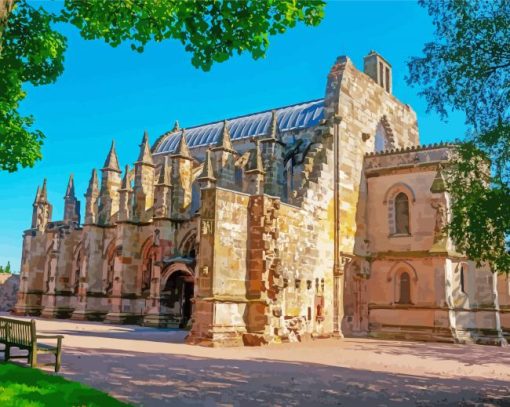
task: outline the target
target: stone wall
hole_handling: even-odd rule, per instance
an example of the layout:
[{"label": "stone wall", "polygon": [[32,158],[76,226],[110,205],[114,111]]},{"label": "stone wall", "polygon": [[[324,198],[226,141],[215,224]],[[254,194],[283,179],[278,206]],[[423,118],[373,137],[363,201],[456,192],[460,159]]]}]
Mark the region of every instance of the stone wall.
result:
[{"label": "stone wall", "polygon": [[[35,198],[32,228],[25,232],[17,313],[80,319],[97,319],[115,323],[137,322],[152,326],[186,325],[193,307],[192,328],[187,342],[210,346],[251,345],[341,334],[443,340],[500,340],[497,282],[489,269],[478,269],[455,249],[444,232],[450,198],[441,186],[440,166],[450,159],[449,145],[420,146],[414,110],[391,95],[391,84],[371,73],[378,83],[365,73],[358,71],[347,57],[340,57],[329,72],[324,99],[274,110],[268,127],[268,111],[224,121],[218,140],[219,122],[203,126],[189,141],[178,126],[164,137],[167,142],[178,142],[173,150],[155,152],[163,139],[159,138],[151,155],[147,133],[143,139],[134,172],[127,165],[123,178],[113,144],[102,170],[101,188],[94,169],[87,192],[85,224],[81,228],[74,216],[77,205],[72,177],[67,188],[64,221],[52,222],[45,181]],[[407,233],[397,232],[395,196],[402,192],[408,197],[410,222]],[[499,283],[503,325],[510,329],[510,294]],[[410,301],[401,302],[400,284],[410,284]],[[232,142],[229,131],[242,128]],[[373,52],[370,59],[384,60]]]},{"label": "stone wall", "polygon": [[0,312],[7,312],[14,308],[16,302],[20,279],[19,275],[11,274],[0,274]]},{"label": "stone wall", "polygon": [[[260,195],[251,196],[243,193],[216,188],[202,189],[198,289],[196,293],[194,321],[189,341],[193,343],[230,345],[264,343],[285,340],[297,340],[305,335],[331,334],[333,325],[332,290],[333,249],[331,223],[331,185],[323,186],[325,195],[320,196],[321,186],[316,184],[313,192],[305,200],[305,209],[282,203],[278,198]],[[322,180],[329,184],[331,179],[326,177]]]},{"label": "stone wall", "polygon": [[194,343],[205,345],[212,345],[219,343],[234,345],[242,345],[242,335],[247,331],[244,316],[246,312],[247,300],[246,296],[247,272],[248,213],[249,199],[248,195],[218,188],[211,188],[201,190],[200,246],[199,251],[197,285],[194,305],[193,324],[188,341]]},{"label": "stone wall", "polygon": [[[479,268],[456,251],[454,246],[443,230],[447,223],[450,199],[444,188],[440,164],[445,165],[451,155],[451,146],[435,145],[396,150],[389,152],[366,156],[365,161],[365,172],[368,188],[367,193],[366,222],[368,229],[367,247],[371,263],[370,276],[367,283],[369,334],[376,337],[405,338],[467,342],[502,343],[499,321],[495,278],[488,267]],[[408,232],[396,231],[396,197],[400,194],[405,194],[408,204]],[[410,277],[410,300],[402,303],[400,289],[401,277],[404,272]]]},{"label": "stone wall", "polygon": [[373,79],[356,69],[348,57],[339,57],[329,74],[325,101],[326,119],[341,118],[339,126],[340,150],[340,193],[341,205],[339,214],[341,221],[341,239],[340,246],[342,252],[364,255],[364,247],[363,242],[366,238],[366,229],[357,214],[360,203],[364,198],[360,193],[363,169],[363,156],[375,149],[375,134],[380,124],[385,130],[387,149],[417,145],[419,141],[416,115],[410,106],[402,103],[376,83]]}]

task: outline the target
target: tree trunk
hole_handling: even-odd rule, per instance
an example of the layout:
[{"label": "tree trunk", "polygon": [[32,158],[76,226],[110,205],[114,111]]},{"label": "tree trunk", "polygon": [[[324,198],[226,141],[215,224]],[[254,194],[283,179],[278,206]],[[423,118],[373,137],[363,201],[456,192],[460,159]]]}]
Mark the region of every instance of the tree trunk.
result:
[{"label": "tree trunk", "polygon": [[0,0],[0,57],[2,53],[2,51],[3,33],[7,25],[8,20],[9,16],[14,8],[15,0]]}]

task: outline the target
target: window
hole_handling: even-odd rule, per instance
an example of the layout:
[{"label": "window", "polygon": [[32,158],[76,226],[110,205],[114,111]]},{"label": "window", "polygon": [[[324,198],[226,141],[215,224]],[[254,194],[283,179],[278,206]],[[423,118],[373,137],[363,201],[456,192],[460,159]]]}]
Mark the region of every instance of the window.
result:
[{"label": "window", "polygon": [[408,273],[407,272],[403,272],[400,276],[400,295],[398,303],[401,304],[409,304],[411,303],[410,298],[410,277]]},{"label": "window", "polygon": [[376,131],[375,140],[375,152],[380,152],[385,150],[386,146],[386,134],[384,128],[381,123],[379,124]]},{"label": "window", "polygon": [[78,253],[74,266],[75,267],[74,276],[74,283],[73,292],[76,294],[80,293],[79,292],[79,288],[81,269],[81,249]]},{"label": "window", "polygon": [[105,291],[107,295],[111,295],[113,292],[114,267],[115,256],[113,253],[108,260],[107,267],[107,271],[106,286]]},{"label": "window", "polygon": [[387,92],[390,92],[390,71],[388,67],[386,67],[385,70],[385,88]]},{"label": "window", "polygon": [[235,169],[234,178],[235,176],[235,184],[237,188],[242,189],[243,183],[243,172],[242,168],[236,166]]},{"label": "window", "polygon": [[394,202],[395,208],[395,234],[410,234],[409,221],[409,202],[408,198],[406,194],[401,191],[396,197]]},{"label": "window", "polygon": [[191,209],[191,213],[194,214],[199,210],[201,202],[200,188],[197,182],[192,183],[192,196]]}]

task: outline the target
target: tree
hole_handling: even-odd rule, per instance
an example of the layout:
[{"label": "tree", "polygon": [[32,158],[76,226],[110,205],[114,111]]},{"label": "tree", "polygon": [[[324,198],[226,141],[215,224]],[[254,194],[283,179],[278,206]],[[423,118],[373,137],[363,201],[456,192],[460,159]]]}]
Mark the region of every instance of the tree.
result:
[{"label": "tree", "polygon": [[447,171],[447,185],[452,198],[452,216],[448,228],[457,248],[479,263],[488,262],[496,272],[510,272],[510,53],[510,0],[479,1],[475,0],[420,0],[420,4],[427,9],[435,27],[435,37],[433,42],[425,44],[422,57],[413,57],[409,62],[408,84],[423,86],[421,94],[426,98],[429,110],[435,110],[445,119],[450,109],[464,112],[469,130],[464,140],[457,148],[453,164]]},{"label": "tree", "polygon": [[224,62],[235,54],[250,53],[254,59],[263,58],[269,45],[269,36],[282,33],[300,22],[313,26],[318,25],[323,17],[325,3],[321,0],[268,0],[264,1],[206,0],[183,1],[177,0],[135,0],[127,1],[95,0],[66,0],[60,12],[50,13],[41,6],[35,7],[26,0],[0,0],[0,170],[15,171],[20,167],[32,166],[41,156],[41,148],[44,137],[42,132],[32,129],[34,120],[32,116],[22,117],[18,112],[19,104],[26,96],[23,86],[26,82],[36,86],[53,83],[62,74],[66,38],[55,29],[56,23],[68,23],[77,27],[84,39],[102,39],[114,48],[126,40],[134,51],[142,52],[146,44],[151,41],[159,42],[168,39],[177,39],[192,56],[191,62],[195,67],[208,71],[215,62]]},{"label": "tree", "polygon": [[10,261],[8,261],[6,266],[3,271],[4,273],[11,274],[11,268]]}]

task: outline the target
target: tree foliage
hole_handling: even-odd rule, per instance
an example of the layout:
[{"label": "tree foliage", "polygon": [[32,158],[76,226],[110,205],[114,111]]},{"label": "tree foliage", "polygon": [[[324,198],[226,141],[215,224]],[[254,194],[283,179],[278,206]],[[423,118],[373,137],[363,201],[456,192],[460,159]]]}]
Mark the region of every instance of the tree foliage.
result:
[{"label": "tree foliage", "polygon": [[191,62],[196,67],[207,71],[216,63],[226,61],[235,54],[250,53],[255,60],[264,57],[269,46],[269,36],[282,33],[300,23],[315,26],[323,19],[324,1],[302,0],[268,0],[264,1],[204,0],[183,1],[179,0],[66,0],[61,11],[57,14],[46,11],[42,6],[36,8],[26,0],[0,0],[0,170],[15,171],[20,167],[32,166],[41,156],[41,147],[44,137],[41,131],[31,129],[34,121],[31,116],[23,117],[18,113],[19,103],[27,96],[22,86],[27,83],[37,86],[54,82],[63,71],[63,60],[67,39],[55,29],[55,23],[68,23],[76,26],[84,39],[102,39],[114,48],[124,42],[129,42],[133,50],[142,52],[146,44],[152,41],[158,42],[169,39],[179,40],[186,50],[192,54]]},{"label": "tree foliage", "polygon": [[63,54],[66,45],[65,38],[51,27],[54,16],[41,8],[35,8],[24,2],[15,3],[2,30],[2,47],[0,57],[0,170],[15,171],[19,165],[23,167],[32,166],[34,161],[41,158],[40,150],[44,136],[40,131],[31,129],[34,119],[30,116],[24,117],[18,112],[19,104],[25,97],[26,93],[23,89],[23,84],[29,83],[35,86],[53,83],[63,70]]},{"label": "tree foliage", "polygon": [[10,274],[12,273],[11,268],[10,262],[7,262],[7,265],[5,267],[1,266],[0,267],[0,274]]},{"label": "tree foliage", "polygon": [[269,44],[269,36],[282,33],[300,22],[310,25],[318,25],[323,16],[323,2],[304,0],[249,0],[243,1],[227,0],[221,1],[209,0],[191,1],[169,0],[156,0],[152,1],[140,0],[126,1],[94,0],[82,1],[66,0],[62,19],[71,23],[78,27],[83,37],[87,39],[102,38],[107,43],[115,47],[125,41],[129,41],[133,50],[142,51],[149,41],[162,41],[166,39],[174,39],[180,41],[187,51],[193,53],[192,62],[195,67],[208,71],[214,62],[223,62],[237,53],[248,52],[256,59],[264,57]]},{"label": "tree foliage", "polygon": [[473,0],[420,0],[421,5],[427,8],[435,27],[435,37],[433,42],[424,45],[423,56],[410,59],[408,83],[423,86],[421,94],[426,98],[429,110],[435,110],[445,119],[450,109],[464,112],[469,130],[464,143],[460,144],[453,165],[447,172],[448,187],[452,197],[452,213],[449,230],[458,248],[479,263],[489,262],[495,271],[506,272],[510,270],[510,43],[510,0],[479,1]]}]

